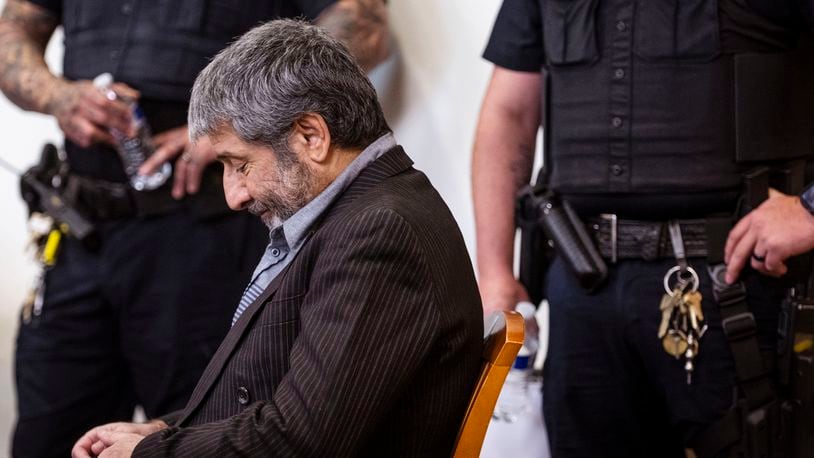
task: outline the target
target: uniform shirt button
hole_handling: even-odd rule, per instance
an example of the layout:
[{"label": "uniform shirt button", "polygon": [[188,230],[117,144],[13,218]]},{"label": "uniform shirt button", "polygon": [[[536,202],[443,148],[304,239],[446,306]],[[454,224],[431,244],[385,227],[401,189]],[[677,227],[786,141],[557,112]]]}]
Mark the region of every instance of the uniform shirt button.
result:
[{"label": "uniform shirt button", "polygon": [[622,174],[623,172],[623,167],[617,164],[613,164],[611,167],[611,173],[616,176],[618,176]]},{"label": "uniform shirt button", "polygon": [[116,50],[114,50],[110,52],[110,59],[116,61],[114,60],[118,60],[121,54],[120,51]]},{"label": "uniform shirt button", "polygon": [[623,21],[619,21],[616,23],[616,27],[619,32],[623,32],[626,28],[626,23]]},{"label": "uniform shirt button", "polygon": [[625,73],[624,69],[619,68],[614,71],[614,76],[616,79],[620,79],[624,78],[625,74]]},{"label": "uniform shirt button", "polygon": [[611,121],[612,125],[617,128],[621,126],[622,124],[622,119],[619,117],[613,117]]},{"label": "uniform shirt button", "polygon": [[121,7],[121,12],[125,15],[129,15],[132,11],[133,9],[132,4],[128,3],[124,3]]},{"label": "uniform shirt button", "polygon": [[250,397],[249,392],[246,388],[241,386],[237,391],[238,391],[238,402],[242,405],[246,405],[249,403]]}]

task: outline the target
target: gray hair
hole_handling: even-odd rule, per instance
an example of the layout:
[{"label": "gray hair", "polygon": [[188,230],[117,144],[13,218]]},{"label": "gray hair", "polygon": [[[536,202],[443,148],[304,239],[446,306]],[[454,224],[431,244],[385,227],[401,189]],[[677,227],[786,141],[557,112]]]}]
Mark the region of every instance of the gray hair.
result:
[{"label": "gray hair", "polygon": [[347,148],[363,148],[390,130],[386,122],[374,88],[345,46],[316,26],[298,20],[275,20],[254,28],[219,53],[197,78],[193,87],[188,116],[189,132],[193,141],[204,135],[216,134],[222,127],[230,125],[240,139],[248,143],[263,144],[285,153],[288,137],[295,122],[305,113],[317,113],[323,117],[330,131],[332,144]]}]

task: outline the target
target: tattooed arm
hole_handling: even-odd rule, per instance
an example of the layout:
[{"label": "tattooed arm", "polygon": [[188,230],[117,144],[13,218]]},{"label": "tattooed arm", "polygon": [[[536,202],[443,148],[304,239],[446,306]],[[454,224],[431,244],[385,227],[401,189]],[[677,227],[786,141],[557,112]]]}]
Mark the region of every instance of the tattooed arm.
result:
[{"label": "tattooed arm", "polygon": [[383,0],[339,0],[320,14],[315,23],[324,28],[345,44],[356,58],[363,70],[368,71],[386,59],[389,53],[389,36],[387,10]]},{"label": "tattooed arm", "polygon": [[[14,103],[23,109],[54,115],[67,138],[83,146],[99,142],[113,143],[107,128],[114,127],[124,131],[131,130],[130,110],[123,102],[107,100],[89,81],[68,81],[51,73],[44,59],[46,45],[59,23],[58,19],[48,10],[23,0],[8,0],[0,16],[0,90]],[[113,87],[117,93],[137,98],[138,93],[125,85],[118,84]]]},{"label": "tattooed arm", "polygon": [[24,109],[45,113],[49,111],[49,105],[54,88],[59,84],[59,79],[50,72],[44,60],[45,48],[59,21],[47,10],[24,1],[16,0],[8,0],[0,18],[0,88],[11,101]]}]

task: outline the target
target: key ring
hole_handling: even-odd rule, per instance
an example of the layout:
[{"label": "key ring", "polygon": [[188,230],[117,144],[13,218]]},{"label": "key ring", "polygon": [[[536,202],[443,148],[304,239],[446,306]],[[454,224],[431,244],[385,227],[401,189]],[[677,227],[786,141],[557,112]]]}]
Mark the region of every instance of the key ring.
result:
[{"label": "key ring", "polygon": [[[669,286],[669,278],[675,273],[679,273],[677,277],[680,281],[685,279],[680,278],[680,273],[681,267],[677,265],[667,271],[664,277],[663,284],[664,288],[668,295],[673,296],[673,290]],[[699,277],[697,273],[691,266],[687,266],[686,270],[691,276],[690,281],[691,287],[690,291],[697,291],[700,282]]]}]

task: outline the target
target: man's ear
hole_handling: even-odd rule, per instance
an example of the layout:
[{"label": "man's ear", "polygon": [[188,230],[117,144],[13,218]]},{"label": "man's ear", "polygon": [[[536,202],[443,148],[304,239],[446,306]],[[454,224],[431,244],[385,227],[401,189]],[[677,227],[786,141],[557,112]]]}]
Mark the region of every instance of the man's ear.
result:
[{"label": "man's ear", "polygon": [[316,113],[306,113],[295,121],[290,139],[291,147],[300,154],[303,159],[307,158],[314,162],[321,164],[326,162],[329,158],[329,154],[331,149],[331,135],[326,122],[322,116]]}]

